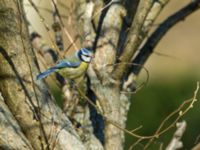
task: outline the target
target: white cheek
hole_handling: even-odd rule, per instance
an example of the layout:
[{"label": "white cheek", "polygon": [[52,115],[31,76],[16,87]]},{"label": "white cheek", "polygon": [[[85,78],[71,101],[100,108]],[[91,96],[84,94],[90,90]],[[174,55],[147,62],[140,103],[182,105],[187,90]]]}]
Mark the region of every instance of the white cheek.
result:
[{"label": "white cheek", "polygon": [[83,55],[81,55],[83,61],[84,60],[86,62],[90,62],[91,60],[91,58],[89,57],[87,57]]}]

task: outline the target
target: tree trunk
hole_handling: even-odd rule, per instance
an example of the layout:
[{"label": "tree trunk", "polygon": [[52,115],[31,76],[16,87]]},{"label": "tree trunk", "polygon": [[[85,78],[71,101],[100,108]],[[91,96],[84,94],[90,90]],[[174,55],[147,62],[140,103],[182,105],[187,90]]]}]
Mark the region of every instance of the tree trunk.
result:
[{"label": "tree trunk", "polygon": [[[1,20],[0,25],[0,65],[0,90],[5,100],[5,102],[11,112],[14,116],[21,128],[24,135],[30,142],[34,149],[51,149],[55,147],[57,149],[85,149],[79,138],[68,119],[61,111],[59,107],[55,105],[55,101],[48,92],[46,87],[42,81],[35,81],[35,76],[39,73],[37,67],[35,63],[35,56],[32,50],[29,42],[28,33],[21,1],[12,1],[2,0],[0,3],[0,16]],[[29,146],[28,141],[26,146]]]},{"label": "tree trunk", "polygon": [[[52,97],[43,81],[37,81],[35,76],[39,74],[39,66],[46,61],[44,57],[39,55],[40,51],[46,52],[45,50],[50,47],[41,42],[37,42],[43,38],[39,36],[32,40],[34,51],[30,45],[26,17],[22,5],[22,0],[0,0],[0,95],[0,149],[43,150],[87,150],[124,150],[124,131],[132,135],[130,130],[130,132],[125,131],[128,110],[130,105],[130,99],[136,87],[134,82],[144,64],[159,41],[172,26],[189,15],[200,7],[200,0],[194,0],[182,9],[165,20],[153,33],[147,41],[146,38],[151,26],[163,8],[169,0],[154,1],[150,0],[114,0],[110,1],[100,0],[95,1],[75,0],[76,8],[70,6],[69,18],[73,18],[73,26],[83,37],[81,41],[83,46],[93,51],[95,56],[89,67],[86,80],[82,81],[86,90],[81,91],[77,85],[66,84],[64,79],[61,80],[61,88],[65,98],[63,110],[57,106],[53,97]],[[53,15],[56,26],[55,30],[59,49],[54,52],[54,55],[58,54],[54,60],[49,52],[47,57],[52,57],[51,65],[56,62],[60,54],[67,54],[63,49],[62,32],[63,30],[74,48],[78,48],[70,36],[63,22],[58,10],[56,0],[51,0],[54,6]],[[30,4],[36,11],[41,18],[43,25],[45,17],[41,16],[39,10],[35,5],[32,0],[29,0]],[[41,58],[35,56],[35,52],[40,56]],[[134,136],[140,140],[140,136]]]}]

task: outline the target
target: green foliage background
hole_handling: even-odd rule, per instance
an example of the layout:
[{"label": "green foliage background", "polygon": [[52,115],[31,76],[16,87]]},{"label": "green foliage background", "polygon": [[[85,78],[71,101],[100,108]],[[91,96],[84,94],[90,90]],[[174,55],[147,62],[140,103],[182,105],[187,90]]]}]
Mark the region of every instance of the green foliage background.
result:
[{"label": "green foliage background", "polygon": [[[200,80],[199,76],[188,76],[190,75],[179,78],[175,78],[171,80],[166,80],[161,78],[151,81],[144,87],[142,89],[132,96],[130,111],[129,110],[127,125],[127,129],[131,130],[136,128],[142,125],[142,128],[135,133],[142,135],[152,135],[156,130],[164,118],[169,114],[178,108],[184,101],[193,97],[193,93],[196,88],[196,82]],[[200,142],[199,135],[200,137],[200,94],[198,94],[198,101],[194,105],[194,106],[186,115],[181,118],[187,122],[187,127],[182,139],[184,145],[184,149],[190,149],[198,142]],[[162,135],[151,144],[148,150],[154,150],[158,149],[162,143],[165,148],[170,141],[176,129],[175,127]],[[53,88],[52,91],[59,105],[61,106],[61,100],[62,98],[61,91],[58,90],[58,88]],[[125,150],[128,150],[131,145],[136,141],[136,139],[126,134]],[[134,149],[141,150],[145,146],[146,142],[144,141],[137,145]],[[168,125],[172,122],[174,118],[172,118],[167,125]]]},{"label": "green foliage background", "polygon": [[[164,37],[157,46],[154,52],[157,52],[168,55],[163,57],[153,53],[145,66],[148,70],[150,74],[150,78],[149,83],[138,92],[132,96],[131,105],[128,117],[127,128],[128,130],[134,129],[141,125],[143,126],[137,133],[141,135],[152,135],[165,117],[180,106],[183,101],[191,98],[196,87],[196,82],[200,80],[199,66],[200,62],[199,55],[200,57],[200,46],[199,41],[200,29],[199,31],[200,22],[198,18],[200,17],[200,11],[197,11],[186,19],[174,26]],[[196,139],[199,143],[198,137],[200,134],[200,98],[198,94],[198,101],[195,103],[194,108],[189,111],[182,119],[187,120],[187,126],[186,131],[182,139],[184,145],[184,149],[190,149],[194,146]],[[29,5],[26,8],[27,17],[34,28],[44,37],[45,41],[51,45],[51,43],[47,33],[37,14]],[[156,28],[165,18],[191,1],[189,0],[174,0],[169,3],[155,22],[152,30]],[[153,150],[158,149],[162,142],[164,148],[170,141],[176,128],[175,127],[157,139],[148,149]],[[51,90],[56,98],[57,102],[61,106],[62,93],[54,86],[49,86]],[[35,0],[37,5],[46,8],[51,9],[51,4],[47,1]],[[127,150],[131,144],[135,142],[135,139],[126,134],[125,150]],[[41,10],[42,15],[45,16],[47,23],[52,24],[52,18],[51,13]],[[145,142],[143,142],[133,149],[143,150]],[[73,27],[66,23],[71,33],[78,33]],[[65,45],[69,46],[70,44],[68,39],[65,39]],[[66,9],[59,8],[61,13],[66,13]],[[71,0],[66,1],[68,2],[72,2]],[[66,2],[65,0],[61,1]]]},{"label": "green foliage background", "polygon": [[[165,117],[179,107],[183,101],[193,97],[193,93],[196,87],[196,81],[198,81],[198,76],[195,77],[193,76],[184,77],[171,81],[167,81],[163,78],[159,78],[150,83],[140,91],[133,95],[132,100],[132,104],[129,113],[128,118],[127,129],[135,129],[141,125],[143,126],[137,133],[141,135],[152,135]],[[197,141],[199,142],[198,136],[200,136],[200,116],[199,118],[200,110],[200,100],[198,100],[193,107],[182,119],[187,121],[187,127],[182,139],[184,145],[184,149],[191,149]],[[176,128],[175,127],[158,138],[151,145],[148,149],[153,150],[158,149],[162,142],[164,148],[169,143],[171,139]],[[126,149],[128,150],[129,146],[135,142],[136,140],[130,136],[126,134]],[[143,143],[138,144],[134,149],[143,149],[145,142],[141,142]],[[198,95],[197,99],[200,99],[199,93]],[[170,120],[169,123],[173,121],[174,120]]]}]

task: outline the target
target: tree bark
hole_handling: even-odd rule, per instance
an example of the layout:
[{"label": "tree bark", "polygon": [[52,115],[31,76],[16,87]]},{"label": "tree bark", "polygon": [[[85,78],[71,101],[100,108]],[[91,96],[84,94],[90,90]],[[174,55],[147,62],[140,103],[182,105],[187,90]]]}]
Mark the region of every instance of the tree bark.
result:
[{"label": "tree bark", "polygon": [[33,150],[33,149],[30,143],[23,133],[20,127],[12,114],[6,105],[5,106],[4,100],[0,92],[0,125],[1,123],[0,130],[0,149],[6,149],[10,150],[14,149],[29,150]]},{"label": "tree bark", "polygon": [[26,137],[30,142],[34,149],[53,149],[51,148],[60,149],[85,149],[79,138],[68,119],[55,104],[54,100],[48,92],[46,87],[42,81],[35,81],[36,75],[39,73],[35,63],[35,57],[30,45],[28,37],[28,32],[24,18],[23,10],[22,5],[22,1],[10,1],[2,0],[0,3],[0,8],[1,12],[0,16],[1,20],[0,27],[0,65],[0,90],[2,94],[5,99],[5,102],[17,121]]},{"label": "tree bark", "polygon": [[[22,5],[22,0],[11,1],[5,0],[0,0],[0,7],[0,91],[2,98],[0,95],[0,149],[30,149],[81,150],[120,150],[124,149],[124,132],[128,130],[121,130],[126,127],[127,114],[130,106],[130,99],[135,89],[135,78],[141,70],[141,65],[143,65],[152,52],[154,48],[167,31],[178,22],[199,8],[200,0],[194,0],[184,8],[165,20],[155,31],[147,41],[146,36],[149,31],[151,26],[169,0],[151,1],[153,0],[112,0],[110,1],[98,0],[87,1],[83,0],[76,0],[76,9],[70,10],[76,18],[73,22],[76,29],[83,35],[82,42],[83,47],[93,50],[95,57],[87,72],[88,79],[86,84],[85,79],[83,84],[88,85],[86,90],[81,91],[77,85],[69,86],[63,82],[62,89],[66,99],[64,110],[58,107],[43,81],[36,81],[36,75],[39,74],[38,64],[34,52],[30,45],[26,19]],[[56,1],[52,1],[54,5],[54,11],[57,15],[56,23],[60,25],[59,35],[62,39],[60,32],[64,31],[74,48],[77,48],[63,22],[60,17],[58,10]],[[32,40],[34,48],[43,51],[42,42],[38,45],[37,41]],[[28,0],[40,16],[39,10],[32,0]],[[57,50],[58,55],[66,55],[62,48],[63,44],[61,39],[61,51]],[[52,59],[52,65],[58,60]],[[42,16],[42,22],[46,18]],[[140,65],[135,65],[132,63],[139,63]],[[41,37],[35,40],[41,40]],[[47,61],[42,57],[43,61]],[[98,136],[96,132],[100,133]]]}]

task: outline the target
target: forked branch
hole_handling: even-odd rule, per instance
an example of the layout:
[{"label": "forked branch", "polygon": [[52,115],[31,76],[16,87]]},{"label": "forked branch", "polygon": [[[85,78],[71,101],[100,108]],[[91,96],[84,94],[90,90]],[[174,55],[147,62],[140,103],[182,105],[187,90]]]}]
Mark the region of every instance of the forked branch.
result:
[{"label": "forked branch", "polygon": [[[192,1],[184,7],[176,12],[172,15],[168,17],[165,21],[162,22],[159,26],[152,34],[148,39],[136,57],[133,61],[133,63],[144,65],[147,60],[151,54],[152,54],[154,49],[167,32],[175,25],[181,21],[182,21],[187,17],[193,13],[193,12],[198,10],[200,7],[200,0],[194,0]],[[139,66],[133,66],[132,71],[135,75],[138,75],[140,72],[142,68]]]}]

